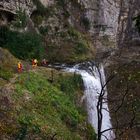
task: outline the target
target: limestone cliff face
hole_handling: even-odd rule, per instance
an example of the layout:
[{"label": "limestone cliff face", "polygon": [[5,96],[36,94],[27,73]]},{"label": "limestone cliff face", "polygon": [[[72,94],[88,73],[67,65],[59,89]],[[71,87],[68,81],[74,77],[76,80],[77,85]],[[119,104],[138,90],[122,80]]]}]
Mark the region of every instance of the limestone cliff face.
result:
[{"label": "limestone cliff face", "polygon": [[[26,12],[26,14],[30,17],[30,22],[34,22],[31,27],[35,26],[35,30],[39,33],[41,28],[42,32],[47,36],[47,43],[54,42],[57,44],[61,44],[63,41],[62,36],[60,40],[60,34],[66,38],[68,29],[70,26],[78,31],[83,34],[83,33],[87,35],[92,41],[93,46],[100,52],[112,51],[117,45],[117,40],[119,44],[123,44],[124,40],[132,38],[137,36],[134,26],[135,23],[133,22],[132,18],[136,16],[140,12],[139,9],[140,4],[139,0],[120,0],[116,1],[112,0],[62,0],[64,1],[58,0],[0,0],[0,24],[2,23],[2,19],[6,23],[5,17],[4,11],[15,15],[17,11],[21,9]],[[40,6],[40,2],[45,8],[45,10]],[[43,10],[47,12],[41,13],[44,11]],[[39,6],[36,5],[39,4]]]},{"label": "limestone cliff face", "polygon": [[105,25],[106,27],[105,34],[110,35],[108,36],[116,37],[117,33],[118,23],[119,10],[119,6],[118,3],[117,3],[113,1],[103,0],[100,2],[101,6],[100,21],[100,23]]},{"label": "limestone cliff face", "polygon": [[[104,52],[111,52],[116,46],[116,40],[118,25],[118,20],[120,9],[119,4],[115,2],[112,0],[111,1],[105,0],[65,0],[61,1],[57,0],[18,0],[12,0],[6,1],[2,0],[4,1],[0,1],[1,6],[3,11],[8,11],[15,14],[20,8],[26,12],[29,17],[31,16],[32,21],[34,22],[35,28],[36,29],[33,29],[33,24],[27,24],[31,26],[31,30],[35,30],[39,33],[39,29],[44,30],[48,29],[46,34],[45,32],[46,40],[47,44],[53,44],[53,46],[63,46],[68,44],[68,41],[64,41],[70,35],[65,35],[65,39],[62,36],[62,34],[66,34],[69,32],[69,28],[70,26],[78,31],[83,34],[87,34],[92,42],[92,47],[96,49],[99,54],[103,55]],[[39,2],[50,12],[47,14],[42,15],[42,12],[40,13],[41,8]],[[61,34],[61,35],[58,36],[57,35],[57,34]],[[33,5],[33,3],[36,4],[36,5]],[[39,5],[38,7],[37,5],[38,3]],[[75,42],[73,41],[71,40],[71,42]],[[64,44],[62,42],[66,42]],[[32,23],[31,20],[30,23]],[[4,18],[4,13],[3,16]]]},{"label": "limestone cliff face", "polygon": [[17,11],[21,9],[26,11],[26,13],[30,15],[32,13],[33,9],[33,5],[32,0],[0,0],[0,11],[5,11],[10,12],[14,14],[16,14]]},{"label": "limestone cliff face", "polygon": [[[139,13],[139,8],[140,4],[139,0],[120,0],[116,2],[117,1],[109,0],[78,0],[74,2],[77,3],[84,9],[80,11],[76,11],[74,12],[79,12],[80,14],[88,19],[90,24],[90,29],[89,27],[88,31],[92,37],[98,34],[101,36],[107,35],[114,39],[116,39],[117,34],[119,35],[118,39],[122,39],[124,38],[134,31],[133,29],[134,25],[130,19]],[[0,0],[0,11],[5,11],[10,12],[14,14],[20,9],[25,10],[28,15],[31,15],[35,8],[35,4],[34,6],[32,0]],[[38,0],[46,7],[48,7],[52,5],[57,2],[54,0]],[[69,13],[72,9],[68,7],[74,7],[71,3],[70,1],[64,0],[65,5],[68,9],[66,10],[70,10]],[[69,19],[69,23],[74,24],[72,18],[73,20],[73,15],[71,15]],[[74,20],[80,20],[78,18]],[[74,14],[74,13],[70,13],[72,14]]]},{"label": "limestone cliff face", "polygon": [[135,22],[133,19],[135,17],[139,15],[140,13],[140,1],[138,0],[121,0],[119,6],[120,4],[120,9],[118,23],[118,35],[117,39],[118,37],[119,46],[123,46],[124,43],[134,39],[137,38],[139,38],[138,31],[135,26],[136,23]]},{"label": "limestone cliff face", "polygon": [[40,0],[41,3],[46,7],[51,5],[54,4],[54,0]]},{"label": "limestone cliff face", "polygon": [[102,0],[81,0],[80,3],[83,4],[86,10],[85,15],[89,20],[91,25],[90,30],[89,32],[93,35],[97,33],[101,34],[99,35],[103,35],[105,34],[115,38],[117,33],[118,23],[119,10],[119,6],[116,2],[112,1]]},{"label": "limestone cliff face", "polygon": [[[117,34],[118,23],[118,19],[120,8],[118,4],[118,3],[113,0],[110,1],[106,0],[77,0],[75,3],[79,4],[82,8],[81,16],[82,15],[84,16],[89,20],[90,24],[90,29],[88,31],[91,35],[92,36],[98,33],[101,35],[108,35],[115,38]],[[51,6],[49,5],[54,4],[54,1],[52,0],[40,0],[44,6]],[[71,16],[69,20],[72,25],[74,21],[72,15]],[[74,6],[70,3],[70,2],[66,1],[68,7]],[[76,12],[78,11],[74,11]],[[76,14],[78,13],[74,13]]]},{"label": "limestone cliff face", "polygon": [[107,52],[107,53],[112,51],[112,49],[115,49],[117,45],[116,43],[118,27],[118,20],[120,8],[118,3],[113,1],[113,0],[110,1],[106,0],[80,0],[80,3],[83,4],[86,10],[84,15],[87,17],[90,23],[90,27],[89,32],[92,37],[94,45],[98,51],[96,52],[100,54],[99,57],[104,55],[103,54]]}]

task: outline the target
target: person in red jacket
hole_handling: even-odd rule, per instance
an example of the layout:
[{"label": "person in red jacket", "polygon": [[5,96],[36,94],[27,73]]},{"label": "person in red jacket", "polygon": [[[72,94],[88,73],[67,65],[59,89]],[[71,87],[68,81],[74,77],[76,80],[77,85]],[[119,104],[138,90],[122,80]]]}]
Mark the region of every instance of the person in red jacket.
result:
[{"label": "person in red jacket", "polygon": [[44,58],[41,62],[42,67],[43,66],[47,66],[48,65],[48,61],[45,59]]}]

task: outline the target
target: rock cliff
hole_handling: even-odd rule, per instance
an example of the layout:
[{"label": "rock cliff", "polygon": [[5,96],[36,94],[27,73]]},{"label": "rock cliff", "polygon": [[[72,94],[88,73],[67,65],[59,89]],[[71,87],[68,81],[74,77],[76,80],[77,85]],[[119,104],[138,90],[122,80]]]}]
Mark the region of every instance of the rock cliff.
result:
[{"label": "rock cliff", "polygon": [[[39,61],[45,58],[50,63],[68,63],[70,64],[77,63],[89,60],[107,60],[107,65],[106,69],[109,74],[115,73],[117,75],[115,80],[111,81],[108,86],[109,91],[109,97],[114,100],[109,102],[110,107],[116,107],[116,103],[120,103],[121,97],[127,81],[131,85],[129,86],[131,93],[130,97],[126,97],[125,104],[119,112],[120,125],[124,123],[124,117],[127,121],[131,121],[131,116],[133,120],[131,106],[133,103],[129,105],[128,111],[126,107],[132,100],[136,105],[136,122],[139,122],[139,104],[139,77],[139,73],[140,35],[139,37],[140,29],[140,7],[140,0],[0,0],[0,47],[7,48],[12,54],[18,58],[31,61],[33,58],[37,58]],[[47,105],[46,99],[47,100],[46,94],[49,90],[42,87],[41,83],[48,82],[43,86],[47,87],[50,84],[56,86],[63,90],[71,88],[70,84],[69,82],[65,88],[65,78],[62,76],[64,83],[51,83],[52,81],[50,74],[52,74],[52,70],[48,70],[48,79],[46,79],[46,69],[40,69],[34,79],[34,74],[28,72],[24,74],[21,80],[15,77],[18,83],[15,83],[17,86],[16,96],[19,97],[20,92],[18,88],[19,86],[28,98],[29,90],[38,91],[38,88],[27,87],[31,84],[40,86],[39,88],[43,90],[46,97],[36,100],[42,103],[42,99],[45,99],[45,109]],[[5,63],[4,65],[0,64],[0,86],[5,85],[12,76],[15,71],[18,59],[13,58],[6,49],[0,49],[0,63]],[[126,127],[122,130],[126,132],[122,138],[126,139],[129,134],[129,140],[140,138],[138,133],[139,125],[138,128],[134,129],[129,128],[130,130]],[[73,114],[71,119],[65,114],[61,116],[66,122],[66,127],[64,126],[64,134],[68,134],[65,131],[67,126],[77,124],[77,118],[75,121]],[[84,129],[80,130],[76,138],[89,139],[93,139],[94,135],[86,135],[84,134],[86,127]],[[16,125],[12,125],[10,129],[7,126],[3,129],[6,134],[14,130],[12,137],[16,134],[20,134],[19,129],[13,129]],[[41,126],[34,126],[34,122],[32,122],[32,130],[39,131],[47,127],[47,123],[43,127],[42,118],[39,118],[41,122]],[[52,106],[59,107],[59,103],[53,99],[52,100]],[[30,124],[23,115],[23,124]],[[23,125],[20,131],[27,131],[27,127]],[[47,137],[51,139],[56,134],[53,132]],[[73,131],[72,134],[64,137],[72,140],[71,135],[73,136]],[[112,112],[113,124],[115,127],[116,123]],[[115,135],[118,136],[122,131],[118,130]],[[3,137],[2,139],[12,139],[9,135],[8,138]],[[59,74],[56,81],[59,82]],[[53,91],[48,97],[55,93]],[[19,101],[19,108],[22,106]],[[40,80],[36,79],[40,75]],[[6,124],[12,124],[10,121]],[[129,110],[130,114],[126,115]],[[45,133],[44,137],[49,134]],[[2,97],[2,101],[6,99]],[[22,100],[24,104],[24,97],[22,99]],[[6,119],[5,122],[11,119]],[[49,124],[52,126],[53,122]],[[138,21],[139,25],[136,26]],[[10,66],[14,64],[14,67]],[[35,82],[31,82],[35,79]],[[5,104],[7,104],[7,98]],[[88,131],[94,131],[86,129]],[[5,127],[6,122],[3,126]],[[44,103],[42,107],[44,108]],[[34,117],[34,112],[32,112]],[[115,55],[110,56],[111,54]],[[39,94],[40,96],[41,90]]]},{"label": "rock cliff", "polygon": [[[125,41],[126,42],[140,38],[136,26],[136,20],[132,20],[137,16],[138,16],[140,11],[139,8],[140,2],[137,0],[120,0],[122,1],[104,0],[68,0],[18,0],[20,1],[14,0],[0,0],[0,24],[8,24],[9,21],[13,21],[15,19],[15,15],[18,15],[18,19],[18,26],[27,20],[27,24],[24,24],[23,29],[17,29],[22,32],[28,30],[43,35],[45,38],[45,44],[47,44],[47,51],[53,51],[53,58],[49,53],[47,59],[51,60],[54,59],[54,61],[71,62],[77,61],[76,59],[80,57],[79,61],[90,59],[94,59],[95,57],[100,58],[100,57],[104,58],[108,57],[115,48],[123,46]],[[19,15],[19,10],[20,11],[25,12],[28,17],[28,20],[24,17],[24,14]],[[75,51],[81,50],[82,54],[81,56]],[[67,54],[58,57],[54,54]],[[73,53],[74,55],[67,53],[68,51]],[[16,27],[11,26],[13,30]],[[84,56],[84,52],[89,52],[87,53]],[[77,37],[73,37],[75,33]],[[23,17],[22,19],[19,17]],[[63,58],[60,60],[59,58]],[[77,46],[79,47],[72,47]]]},{"label": "rock cliff", "polygon": [[[119,6],[120,4],[120,9],[118,23],[118,38],[117,36],[119,45],[120,48],[125,42],[129,42],[133,40],[134,39],[139,38],[138,28],[137,30],[136,25],[136,20],[133,19],[138,16],[140,13],[140,8],[139,10],[140,5],[140,1],[138,0],[121,0]],[[127,44],[128,46],[128,43]]]},{"label": "rock cliff", "polygon": [[16,14],[17,11],[21,9],[26,11],[26,13],[30,15],[32,13],[33,9],[33,4],[32,0],[0,0],[0,10],[3,11],[1,10],[8,12],[15,14]]}]

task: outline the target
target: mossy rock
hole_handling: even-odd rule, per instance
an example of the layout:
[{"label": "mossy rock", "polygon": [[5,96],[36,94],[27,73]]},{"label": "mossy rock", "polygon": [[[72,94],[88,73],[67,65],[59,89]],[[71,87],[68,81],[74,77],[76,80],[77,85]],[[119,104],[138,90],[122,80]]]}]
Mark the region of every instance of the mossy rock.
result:
[{"label": "mossy rock", "polygon": [[8,50],[0,47],[0,67],[8,70],[13,70],[13,67],[14,69],[16,65],[19,60],[12,55]]},{"label": "mossy rock", "polygon": [[14,72],[15,74],[16,70],[17,64],[19,60],[14,57],[7,49],[4,49],[0,47],[0,78],[2,78],[4,80],[10,80],[8,79],[12,78]]}]

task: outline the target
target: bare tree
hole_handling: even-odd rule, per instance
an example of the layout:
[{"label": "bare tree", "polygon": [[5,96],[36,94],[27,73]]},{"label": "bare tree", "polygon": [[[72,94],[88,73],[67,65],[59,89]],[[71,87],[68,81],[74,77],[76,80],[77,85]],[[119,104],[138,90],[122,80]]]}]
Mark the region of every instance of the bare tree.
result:
[{"label": "bare tree", "polygon": [[[111,72],[106,81],[103,81],[102,75],[101,73],[99,64],[94,62],[90,62],[92,63],[88,63],[84,66],[89,67],[88,71],[90,74],[94,74],[95,67],[96,67],[98,71],[101,84],[101,90],[99,94],[98,92],[97,110],[98,123],[97,134],[97,139],[100,140],[101,140],[101,137],[105,137],[103,138],[108,139],[105,135],[105,132],[109,131],[114,130],[114,131],[117,135],[116,134],[116,139],[121,139],[119,138],[127,132],[125,130],[129,128],[130,129],[139,125],[138,121],[137,123],[136,120],[136,113],[137,113],[134,106],[135,106],[133,102],[132,102],[130,107],[131,107],[132,112],[129,119],[123,123],[122,124],[118,115],[121,110],[126,103],[127,102],[129,102],[129,98],[128,98],[130,94],[131,90],[131,86],[129,85],[129,81],[126,81],[126,86],[125,84],[124,90],[121,94],[118,100],[116,97],[115,101],[113,98],[108,98],[105,96],[106,90],[106,86],[109,86],[107,85],[111,83],[114,78],[118,77],[118,73],[115,71],[119,71],[119,70],[127,65],[124,64],[122,65],[118,67],[119,68],[112,72]],[[103,130],[102,129],[103,114],[102,113],[103,110],[105,110],[112,114],[113,114],[114,122],[113,127]],[[103,107],[103,104],[108,102],[114,102],[116,103],[116,107],[114,108],[110,108],[110,111],[107,109]]]}]

